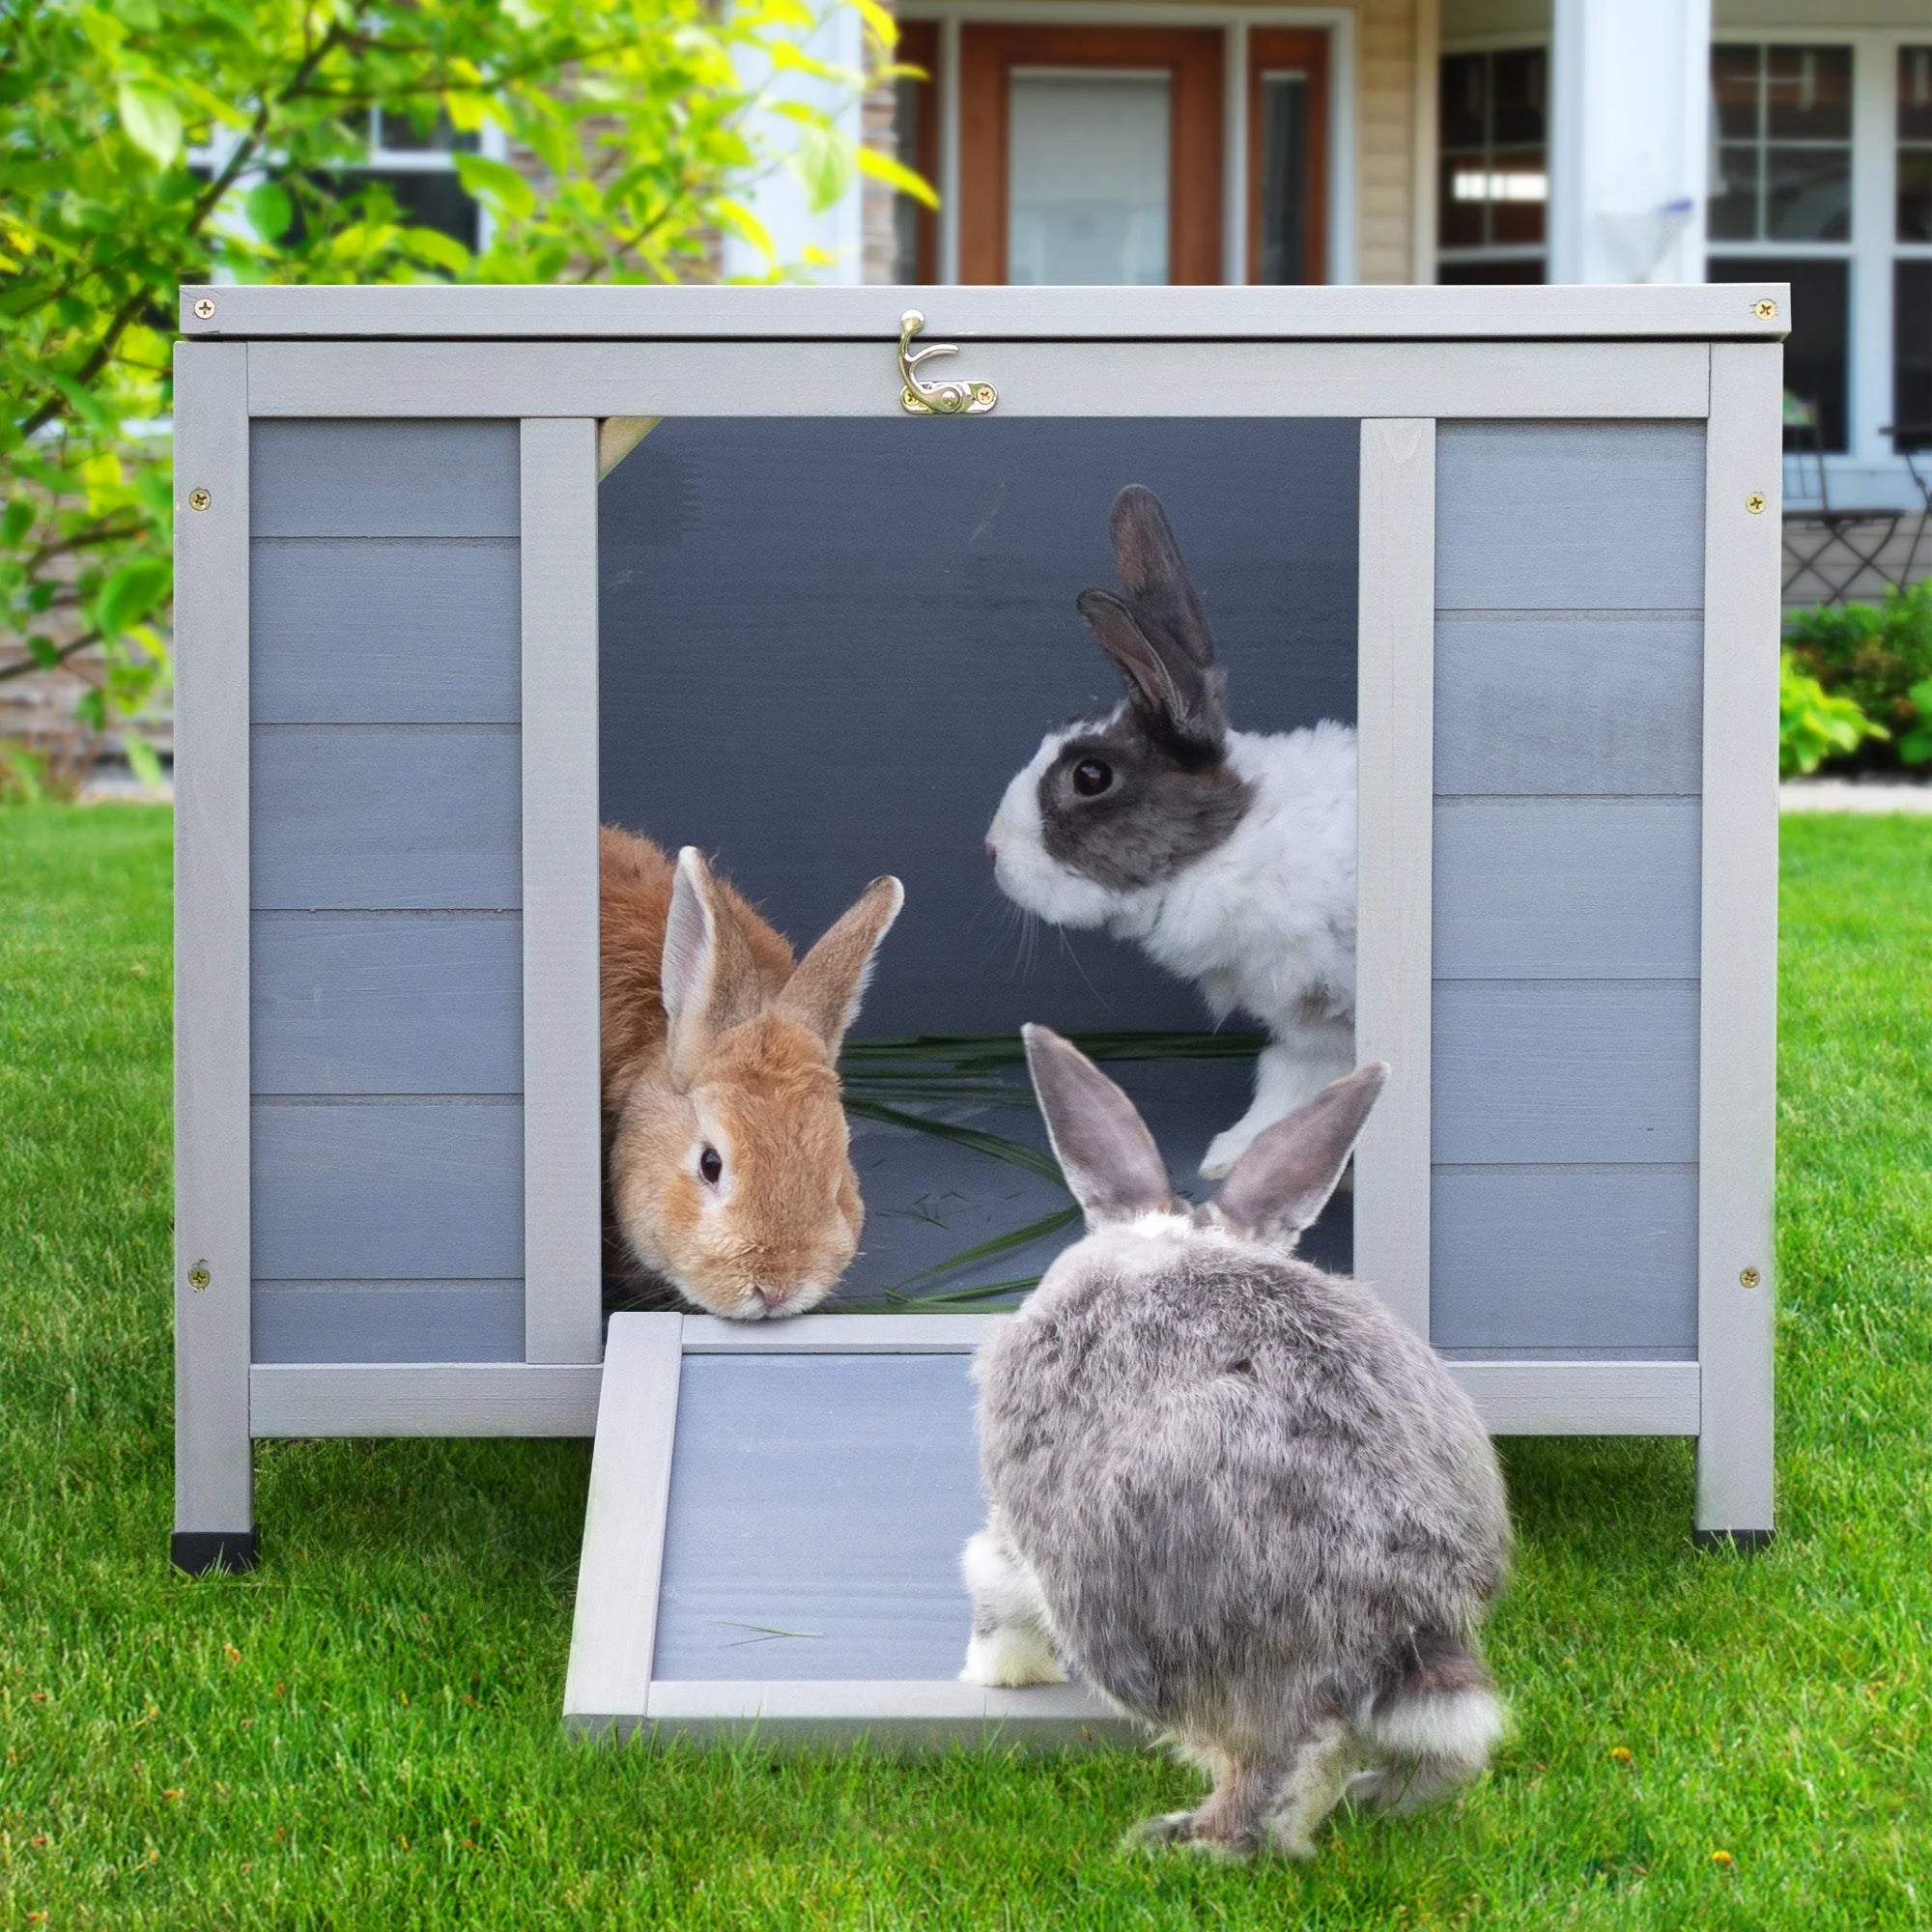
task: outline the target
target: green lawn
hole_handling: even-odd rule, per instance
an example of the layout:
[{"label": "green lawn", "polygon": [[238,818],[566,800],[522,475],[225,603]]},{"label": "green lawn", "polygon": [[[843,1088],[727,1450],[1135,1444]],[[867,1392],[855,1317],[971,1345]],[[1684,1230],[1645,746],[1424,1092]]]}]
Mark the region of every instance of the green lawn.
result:
[{"label": "green lawn", "polygon": [[213,1925],[1147,1926],[1907,1927],[1932,1919],[1929,1422],[1932,1406],[1932,821],[1807,817],[1785,824],[1781,1141],[1780,1542],[1763,1557],[1697,1556],[1690,1547],[1690,1454],[1685,1443],[1515,1442],[1506,1446],[1522,1555],[1492,1646],[1517,1722],[1494,1774],[1453,1807],[1411,1823],[1340,1822],[1312,1868],[1127,1860],[1113,1847],[1131,1818],[1183,1802],[1193,1780],[1149,1755],[1042,1761],[972,1753],[935,1762],[571,1748],[557,1723],[588,1451],[576,1443],[283,1444],[258,1454],[265,1565],[248,1578],[183,1579],[164,1561],[170,1518],[168,817],[153,810],[0,811],[0,1924]]}]

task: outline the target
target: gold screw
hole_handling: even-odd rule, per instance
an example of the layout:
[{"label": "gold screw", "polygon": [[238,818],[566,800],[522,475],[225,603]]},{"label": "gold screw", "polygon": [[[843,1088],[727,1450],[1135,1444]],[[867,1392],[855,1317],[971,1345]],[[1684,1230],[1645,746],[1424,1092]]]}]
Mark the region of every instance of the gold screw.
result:
[{"label": "gold screw", "polygon": [[187,499],[190,508],[195,511],[206,511],[212,504],[212,495],[206,488],[197,488],[189,492]]},{"label": "gold screw", "polygon": [[215,305],[213,299],[206,296],[197,299],[193,306],[193,312],[197,318],[205,321],[213,318],[215,312]]},{"label": "gold screw", "polygon": [[1763,514],[1768,500],[1764,493],[1752,492],[1746,498],[1747,511],[1753,515]]},{"label": "gold screw", "polygon": [[198,1262],[189,1268],[187,1278],[191,1289],[198,1292],[206,1290],[210,1286],[212,1278],[211,1271],[206,1262]]},{"label": "gold screw", "polygon": [[1778,309],[1776,301],[1769,298],[1760,298],[1753,306],[1753,315],[1760,320],[1770,320],[1776,318]]},{"label": "gold screw", "polygon": [[1754,1290],[1760,1285],[1761,1277],[1760,1271],[1757,1267],[1748,1265],[1740,1270],[1739,1281],[1746,1290]]}]

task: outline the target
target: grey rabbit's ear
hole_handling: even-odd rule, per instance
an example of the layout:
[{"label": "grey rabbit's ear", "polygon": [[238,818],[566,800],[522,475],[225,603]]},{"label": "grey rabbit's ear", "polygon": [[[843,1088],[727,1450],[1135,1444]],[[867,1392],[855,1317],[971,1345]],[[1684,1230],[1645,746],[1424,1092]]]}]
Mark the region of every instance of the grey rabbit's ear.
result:
[{"label": "grey rabbit's ear", "polygon": [[1373,1062],[1332,1083],[1291,1115],[1264,1130],[1236,1161],[1213,1205],[1217,1217],[1236,1235],[1281,1238],[1295,1236],[1317,1219],[1332,1193],[1390,1071],[1386,1063]]},{"label": "grey rabbit's ear", "polygon": [[1110,534],[1123,587],[1152,632],[1162,633],[1202,669],[1214,664],[1215,652],[1205,613],[1159,498],[1144,485],[1134,484],[1121,490],[1110,513]]},{"label": "grey rabbit's ear", "polygon": [[1126,679],[1129,699],[1150,734],[1190,762],[1221,755],[1227,727],[1222,677],[1202,610],[1158,500],[1142,485],[1123,489],[1113,507],[1110,528],[1126,596],[1090,587],[1077,601],[1080,612]]},{"label": "grey rabbit's ear", "polygon": [[1173,1198],[1167,1173],[1151,1135],[1125,1094],[1074,1046],[1045,1027],[1030,1024],[1021,1028],[1032,1079],[1057,1158],[1068,1186],[1085,1210],[1089,1228],[1169,1208]]}]

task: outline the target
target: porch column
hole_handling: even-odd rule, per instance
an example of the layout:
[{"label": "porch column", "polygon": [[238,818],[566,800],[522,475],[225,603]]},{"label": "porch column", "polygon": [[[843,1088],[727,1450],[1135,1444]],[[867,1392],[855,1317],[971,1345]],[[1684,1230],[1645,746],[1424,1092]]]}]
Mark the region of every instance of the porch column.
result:
[{"label": "porch column", "polygon": [[1572,284],[1703,281],[1709,157],[1711,0],[1552,0],[1549,280]]}]

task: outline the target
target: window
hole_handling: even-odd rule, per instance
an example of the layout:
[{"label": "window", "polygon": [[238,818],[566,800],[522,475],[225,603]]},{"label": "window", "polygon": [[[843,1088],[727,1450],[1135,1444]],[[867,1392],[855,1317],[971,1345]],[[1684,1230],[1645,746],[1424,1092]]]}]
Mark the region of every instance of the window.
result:
[{"label": "window", "polygon": [[1915,450],[1932,448],[1932,44],[1899,48],[1897,71],[1897,164],[1892,304],[1893,340],[1892,405],[1898,446]]},{"label": "window", "polygon": [[1546,273],[1548,58],[1544,48],[1536,47],[1447,54],[1439,67],[1440,151],[1437,212],[1437,279],[1442,283],[1543,281]]},{"label": "window", "polygon": [[370,181],[386,185],[406,222],[444,232],[473,250],[483,244],[481,211],[464,190],[455,170],[454,154],[478,151],[477,134],[457,132],[444,119],[419,129],[406,113],[377,108],[370,110],[368,164],[345,172],[346,182]]},{"label": "window", "polygon": [[1853,48],[1844,45],[1722,44],[1713,47],[1714,172],[1710,189],[1708,275],[1712,281],[1786,280],[1792,283],[1794,330],[1786,348],[1785,378],[1787,391],[1815,410],[1821,441],[1827,451],[1843,452],[1850,446],[1849,341],[1853,228]]},{"label": "window", "polygon": [[1249,36],[1250,98],[1249,273],[1252,281],[1272,285],[1321,283],[1326,272],[1327,36],[1319,31],[1257,29]]},{"label": "window", "polygon": [[[904,74],[894,82],[893,129],[895,158],[936,186],[939,176],[939,125],[934,78],[938,63],[939,39],[937,22],[923,20],[902,23],[895,56],[901,65],[921,70],[922,77]],[[903,192],[894,196],[894,250],[892,279],[898,284],[939,282],[937,213]]]}]

